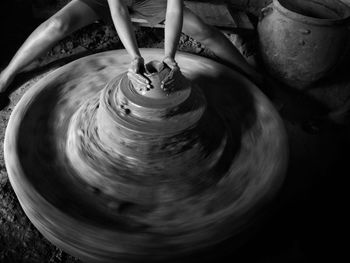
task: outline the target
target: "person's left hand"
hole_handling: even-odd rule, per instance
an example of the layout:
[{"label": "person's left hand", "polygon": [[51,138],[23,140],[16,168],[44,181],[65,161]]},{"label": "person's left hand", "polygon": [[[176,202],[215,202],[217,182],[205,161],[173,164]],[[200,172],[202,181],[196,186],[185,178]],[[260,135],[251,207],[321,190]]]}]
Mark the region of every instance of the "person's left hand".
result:
[{"label": "person's left hand", "polygon": [[171,91],[175,86],[175,81],[179,76],[181,74],[180,69],[174,58],[169,57],[166,57],[163,59],[163,63],[167,65],[170,69],[170,71],[161,82],[161,88],[165,91]]}]

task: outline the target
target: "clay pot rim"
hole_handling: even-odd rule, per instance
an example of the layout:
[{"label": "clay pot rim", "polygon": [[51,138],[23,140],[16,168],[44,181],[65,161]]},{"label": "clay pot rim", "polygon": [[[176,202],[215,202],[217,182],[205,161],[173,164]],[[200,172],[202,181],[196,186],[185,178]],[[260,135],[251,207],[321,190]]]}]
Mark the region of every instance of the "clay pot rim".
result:
[{"label": "clay pot rim", "polygon": [[301,14],[290,10],[283,6],[280,2],[280,0],[273,0],[273,3],[277,10],[289,18],[298,22],[300,22],[308,24],[312,24],[324,26],[344,25],[350,23],[350,7],[349,7],[342,2],[338,1],[340,5],[343,5],[345,9],[349,9],[347,16],[342,18],[337,19],[317,18],[304,15]]}]

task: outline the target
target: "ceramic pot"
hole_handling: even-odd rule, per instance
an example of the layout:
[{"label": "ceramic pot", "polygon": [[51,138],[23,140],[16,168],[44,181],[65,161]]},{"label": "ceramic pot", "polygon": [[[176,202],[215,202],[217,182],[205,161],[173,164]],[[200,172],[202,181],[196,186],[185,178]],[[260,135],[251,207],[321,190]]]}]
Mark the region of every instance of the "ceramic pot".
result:
[{"label": "ceramic pot", "polygon": [[274,0],[271,4],[262,10],[260,20],[258,24],[258,33],[261,58],[267,69],[275,78],[294,88],[302,89],[309,86],[329,73],[334,69],[341,59],[349,46],[349,31],[348,26],[350,11],[349,7],[337,0]]}]

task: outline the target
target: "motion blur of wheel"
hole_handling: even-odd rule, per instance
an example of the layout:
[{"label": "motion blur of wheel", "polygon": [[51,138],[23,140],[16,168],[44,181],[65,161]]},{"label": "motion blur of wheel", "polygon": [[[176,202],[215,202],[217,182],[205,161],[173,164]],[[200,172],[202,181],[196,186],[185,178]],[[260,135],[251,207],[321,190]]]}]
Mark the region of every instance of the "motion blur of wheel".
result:
[{"label": "motion blur of wheel", "polygon": [[[95,54],[70,63],[51,73],[36,83],[23,97],[14,110],[7,127],[5,141],[5,160],[11,183],[26,214],[39,231],[55,245],[87,262],[168,262],[180,260],[184,262],[195,253],[199,253],[241,233],[261,215],[282,184],[287,165],[288,153],[286,134],[280,117],[266,97],[247,79],[238,73],[214,61],[194,55],[179,53],[176,58],[184,78],[174,89],[163,94],[156,83],[149,91],[136,91],[126,75],[130,59],[124,50]],[[142,54],[146,61],[162,60],[162,49],[142,49]],[[148,76],[154,79],[160,74],[157,70]]]}]

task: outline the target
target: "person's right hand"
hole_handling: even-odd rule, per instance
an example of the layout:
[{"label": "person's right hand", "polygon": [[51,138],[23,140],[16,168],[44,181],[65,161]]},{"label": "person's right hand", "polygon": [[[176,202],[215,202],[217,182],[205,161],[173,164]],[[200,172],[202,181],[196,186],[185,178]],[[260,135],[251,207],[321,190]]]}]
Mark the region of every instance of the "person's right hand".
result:
[{"label": "person's right hand", "polygon": [[151,88],[150,87],[150,81],[142,74],[145,72],[144,63],[144,59],[141,57],[137,57],[132,60],[132,61],[129,69],[127,75],[132,84],[133,84],[134,88],[141,92]]}]

